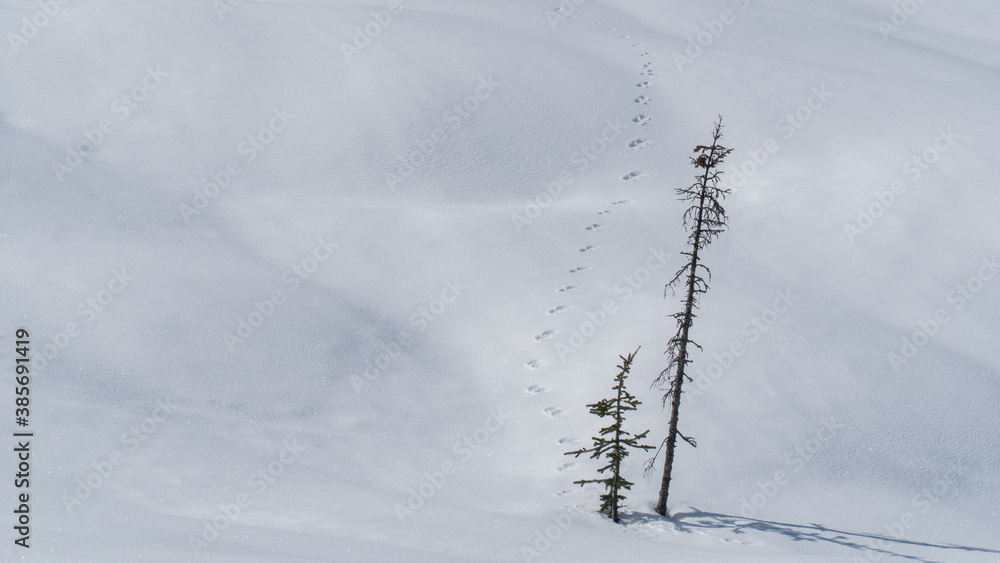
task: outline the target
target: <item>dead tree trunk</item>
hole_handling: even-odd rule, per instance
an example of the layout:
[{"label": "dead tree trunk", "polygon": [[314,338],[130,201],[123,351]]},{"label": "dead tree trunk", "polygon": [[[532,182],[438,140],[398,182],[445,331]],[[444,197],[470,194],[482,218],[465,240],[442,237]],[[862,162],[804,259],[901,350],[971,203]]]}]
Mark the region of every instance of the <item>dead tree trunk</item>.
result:
[{"label": "dead tree trunk", "polygon": [[665,460],[656,512],[665,516],[675,451],[676,439],[678,435],[694,447],[694,440],[685,436],[677,430],[683,382],[692,379],[684,373],[689,362],[689,346],[701,347],[690,339],[690,331],[699,301],[699,296],[707,291],[708,283],[700,272],[711,278],[711,271],[700,262],[700,252],[710,244],[726,227],[726,215],[721,203],[729,191],[718,186],[721,174],[717,168],[732,150],[722,146],[721,116],[715,125],[711,146],[699,145],[694,150],[699,156],[690,158],[692,165],[705,170],[696,176],[697,181],[690,186],[676,190],[682,200],[692,202],[683,217],[685,228],[689,230],[688,249],[681,253],[689,259],[665,287],[673,289],[679,281],[683,280],[686,291],[682,311],[673,314],[677,324],[677,333],[669,340],[666,353],[669,359],[668,366],[661,372],[654,385],[668,385],[663,399],[664,405],[670,399],[670,415],[667,436],[665,440]]}]

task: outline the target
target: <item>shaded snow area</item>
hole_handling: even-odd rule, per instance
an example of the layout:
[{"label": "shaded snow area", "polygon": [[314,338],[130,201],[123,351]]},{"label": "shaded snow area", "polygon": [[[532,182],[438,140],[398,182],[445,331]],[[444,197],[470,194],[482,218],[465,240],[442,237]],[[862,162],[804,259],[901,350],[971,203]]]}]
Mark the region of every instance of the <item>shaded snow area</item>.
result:
[{"label": "shaded snow area", "polygon": [[[0,504],[6,561],[431,562],[519,561],[824,562],[831,561],[1000,562],[1000,352],[996,319],[1000,310],[1000,194],[991,162],[1000,148],[1000,10],[991,2],[968,0],[628,0],[205,0],[10,0],[0,4],[0,275],[4,426]],[[730,227],[702,256],[714,274],[691,333],[697,342],[680,411],[680,430],[699,445],[678,444],[666,519],[655,513],[662,453],[649,480],[642,473],[651,452],[633,452],[622,471],[633,482],[620,525],[597,513],[602,487],[572,483],[597,477],[598,461],[563,454],[588,445],[603,423],[585,406],[608,396],[621,355],[640,347],[628,383],[642,404],[626,424],[656,445],[666,436],[668,415],[652,382],[666,366],[665,350],[681,300],[663,287],[684,263],[683,203],[674,191],[693,182],[692,147],[708,142],[719,114],[730,155],[723,167]],[[17,329],[29,334],[29,424],[15,424]],[[27,440],[29,484],[17,488],[19,440]]]}]

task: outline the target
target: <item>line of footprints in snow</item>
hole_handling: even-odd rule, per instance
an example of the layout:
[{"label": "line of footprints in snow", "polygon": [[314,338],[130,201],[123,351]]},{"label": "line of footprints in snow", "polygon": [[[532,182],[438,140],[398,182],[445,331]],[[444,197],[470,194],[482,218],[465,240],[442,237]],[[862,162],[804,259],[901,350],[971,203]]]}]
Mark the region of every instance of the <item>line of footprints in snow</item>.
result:
[{"label": "line of footprints in snow", "polygon": [[[639,55],[645,62],[641,65],[640,76],[646,78],[656,76],[655,64],[647,60],[651,53],[643,52]],[[557,331],[549,328],[536,335],[533,339],[536,343],[542,343],[554,337]],[[640,127],[647,125],[652,119],[645,114],[640,112],[631,121]],[[558,407],[550,406],[543,410],[544,414],[554,419],[560,417],[564,411]],[[550,390],[536,383],[526,388],[527,392],[533,395],[545,393]],[[558,440],[559,446],[574,447],[581,443],[581,440],[567,437]],[[629,142],[628,147],[639,150],[649,143],[643,138],[639,137]],[[551,316],[559,315],[568,309],[570,305],[560,304],[548,310],[547,314]],[[570,284],[556,289],[557,294],[564,296],[578,289],[578,285]],[[651,98],[644,93],[632,100],[636,105],[645,106],[651,102]],[[598,250],[598,246],[590,243],[578,249],[579,253],[586,255]],[[620,178],[624,181],[632,181],[642,177],[638,171],[629,171]],[[576,275],[591,269],[589,265],[581,265],[568,270],[569,274]],[[535,370],[543,368],[541,360],[533,359],[525,363],[528,368]],[[602,230],[603,224],[594,223],[584,227],[585,232],[592,233]],[[560,473],[578,465],[574,462],[567,462],[555,469]],[[643,79],[635,85],[641,90],[649,89],[652,83],[647,79]],[[629,203],[625,200],[611,202],[611,206],[618,206]],[[556,496],[563,496],[574,492],[569,490],[556,492]],[[605,209],[598,212],[599,216],[610,214],[612,209]],[[640,48],[642,44],[634,43],[632,48]],[[620,39],[629,39],[628,35],[623,35]]]}]

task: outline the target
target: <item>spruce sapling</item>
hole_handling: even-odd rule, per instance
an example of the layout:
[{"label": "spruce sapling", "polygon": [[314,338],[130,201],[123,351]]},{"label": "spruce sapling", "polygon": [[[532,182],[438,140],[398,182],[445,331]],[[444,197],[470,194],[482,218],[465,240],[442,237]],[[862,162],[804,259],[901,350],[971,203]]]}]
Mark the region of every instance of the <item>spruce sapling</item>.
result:
[{"label": "spruce sapling", "polygon": [[634,435],[624,429],[625,413],[636,409],[642,403],[626,390],[625,383],[638,348],[627,357],[621,356],[622,364],[617,366],[620,370],[612,388],[616,396],[588,405],[591,413],[602,417],[612,417],[613,421],[610,426],[601,429],[599,436],[593,437],[593,447],[564,453],[577,457],[585,453],[590,453],[592,458],[604,457],[608,463],[597,471],[603,475],[608,471],[611,475],[603,478],[574,481],[574,483],[583,486],[589,483],[601,483],[608,491],[601,496],[602,503],[599,511],[607,514],[615,523],[619,522],[619,511],[625,498],[621,491],[631,489],[632,483],[621,476],[621,462],[630,454],[629,449],[651,449],[655,446],[639,444],[639,441],[646,437],[649,431]]}]

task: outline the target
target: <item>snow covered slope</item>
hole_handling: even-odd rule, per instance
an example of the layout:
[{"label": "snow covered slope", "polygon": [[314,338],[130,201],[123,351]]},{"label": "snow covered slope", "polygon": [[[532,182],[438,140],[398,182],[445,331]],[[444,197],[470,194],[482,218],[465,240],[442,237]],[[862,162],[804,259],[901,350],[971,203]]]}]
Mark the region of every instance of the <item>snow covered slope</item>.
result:
[{"label": "snow covered slope", "polygon": [[[795,2],[790,0],[469,2],[456,0],[139,2],[89,0],[70,3],[11,1],[0,6],[6,49],[0,49],[0,281],[4,368],[14,373],[14,330],[27,328],[32,341],[30,550],[19,547],[9,518],[5,554],[11,561],[624,561],[999,561],[1000,353],[996,347],[1000,273],[995,174],[989,164],[999,138],[1000,10],[985,2]],[[705,256],[714,276],[693,332],[701,346],[681,412],[681,429],[700,445],[679,448],[667,520],[652,512],[659,479],[642,479],[643,455],[630,457],[627,477],[636,482],[622,527],[595,513],[600,490],[571,483],[595,475],[597,463],[562,455],[586,443],[600,426],[585,406],[608,393],[619,356],[640,347],[630,384],[645,404],[629,423],[659,441],[667,429],[654,380],[679,302],[662,288],[680,265],[685,235],[674,190],[691,182],[690,150],[706,141],[719,114],[726,126],[730,227]],[[16,509],[15,456],[0,455],[7,511]],[[13,410],[14,383],[2,392]]]}]

